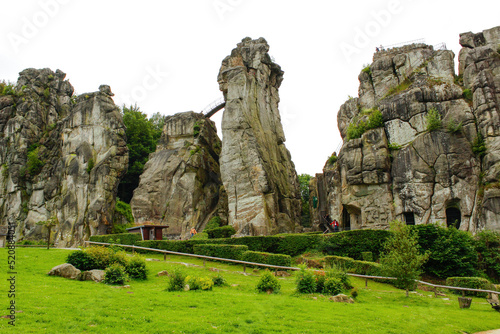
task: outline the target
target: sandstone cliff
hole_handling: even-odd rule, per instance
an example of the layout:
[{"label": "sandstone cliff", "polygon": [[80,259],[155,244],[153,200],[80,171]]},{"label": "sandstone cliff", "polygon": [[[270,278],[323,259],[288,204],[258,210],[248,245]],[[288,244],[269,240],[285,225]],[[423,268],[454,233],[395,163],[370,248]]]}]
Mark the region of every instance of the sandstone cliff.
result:
[{"label": "sandstone cliff", "polygon": [[220,178],[219,157],[221,149],[221,142],[217,135],[215,124],[203,115],[192,112],[186,112],[167,117],[161,138],[159,142],[155,153],[151,154],[142,174],[138,188],[134,191],[131,206],[136,223],[150,222],[168,224],[167,233],[174,237],[180,237],[184,238],[189,235],[190,228],[195,227],[198,231],[202,230],[210,218],[216,215],[227,221],[227,197]]},{"label": "sandstone cliff", "polygon": [[229,223],[235,227],[239,235],[264,235],[285,232],[294,232],[300,217],[300,199],[297,175],[289,152],[284,145],[285,139],[278,108],[279,98],[278,90],[283,78],[283,72],[279,66],[272,61],[268,53],[269,46],[263,38],[255,40],[246,37],[223,61],[219,72],[218,81],[226,102],[222,123],[223,145],[221,156],[221,173],[223,182],[228,195],[229,213]]},{"label": "sandstone cliff", "polygon": [[0,101],[0,219],[2,225],[16,224],[16,239],[40,239],[45,232],[37,223],[55,217],[58,224],[54,229],[56,245],[60,247],[79,245],[91,235],[105,233],[113,220],[114,207],[117,186],[127,167],[128,155],[125,139],[125,130],[119,109],[113,102],[109,86],[101,86],[99,92],[73,96],[73,88],[61,71],[27,69],[21,72],[16,87],[4,89]]},{"label": "sandstone cliff", "polygon": [[[416,44],[375,53],[372,64],[360,73],[359,97],[347,101],[338,112],[338,124],[344,143],[337,160],[326,164],[322,175],[317,180],[323,190],[319,197],[326,198],[315,211],[317,225],[321,212],[339,220],[344,228],[387,228],[390,220],[399,219],[411,224],[424,224],[438,222],[449,226],[454,225],[464,230],[474,231],[478,229],[500,229],[499,154],[500,61],[500,26],[477,34],[468,33],[461,35],[460,76],[454,75],[454,53],[447,50],[436,50],[424,44]],[[438,125],[431,129],[428,125],[433,122]],[[482,137],[486,146],[481,148]]]}]

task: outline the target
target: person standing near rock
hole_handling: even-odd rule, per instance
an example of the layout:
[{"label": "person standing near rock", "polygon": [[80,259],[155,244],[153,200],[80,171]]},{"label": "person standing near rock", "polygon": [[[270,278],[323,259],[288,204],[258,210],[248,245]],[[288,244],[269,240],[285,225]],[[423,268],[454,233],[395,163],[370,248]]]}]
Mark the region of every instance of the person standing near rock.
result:
[{"label": "person standing near rock", "polygon": [[195,228],[193,226],[190,231],[191,239],[196,233],[197,235],[197,232]]}]

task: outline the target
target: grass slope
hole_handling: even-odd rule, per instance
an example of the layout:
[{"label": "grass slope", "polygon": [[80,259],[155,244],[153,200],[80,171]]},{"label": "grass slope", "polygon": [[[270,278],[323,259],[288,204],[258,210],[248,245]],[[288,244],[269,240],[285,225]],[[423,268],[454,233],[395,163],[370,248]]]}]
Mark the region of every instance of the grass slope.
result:
[{"label": "grass slope", "polygon": [[[16,302],[18,313],[15,327],[8,326],[8,319],[0,319],[0,332],[5,333],[284,333],[470,333],[500,327],[500,315],[491,308],[484,299],[474,299],[471,309],[460,310],[456,296],[450,294],[448,301],[441,298],[430,298],[431,292],[422,292],[424,296],[413,294],[407,299],[404,292],[387,285],[370,281],[367,289],[364,285],[364,280],[352,279],[353,284],[358,287],[359,295],[355,304],[334,303],[320,295],[295,295],[294,276],[281,280],[282,292],[277,295],[259,294],[254,290],[259,278],[257,272],[247,276],[241,275],[242,267],[220,263],[207,263],[207,267],[184,267],[180,262],[203,265],[201,260],[171,256],[166,261],[149,261],[150,278],[146,281],[131,281],[128,289],[89,282],[81,282],[45,275],[51,268],[64,262],[69,251],[19,248],[17,252],[17,291]],[[167,277],[155,277],[156,273],[162,270],[169,270],[182,265],[188,274],[211,277],[215,274],[207,268],[212,267],[228,270],[221,272],[231,286],[216,287],[211,291],[165,292]],[[2,248],[0,264],[1,280],[0,312],[7,314],[6,308],[8,304],[6,272],[7,252]],[[147,255],[159,259],[164,259],[159,255]]]}]

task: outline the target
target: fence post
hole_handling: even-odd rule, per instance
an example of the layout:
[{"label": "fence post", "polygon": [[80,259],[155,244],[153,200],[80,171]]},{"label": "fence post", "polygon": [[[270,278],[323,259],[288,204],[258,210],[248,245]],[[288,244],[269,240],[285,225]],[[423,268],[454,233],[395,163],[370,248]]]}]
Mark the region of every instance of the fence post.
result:
[{"label": "fence post", "polygon": [[368,278],[365,278],[365,287],[368,287]]},{"label": "fence post", "polygon": [[133,253],[135,256],[135,245],[132,245]]},{"label": "fence post", "polygon": [[166,261],[167,257],[167,253],[164,253],[164,261]]},{"label": "fence post", "polygon": [[203,266],[206,267],[206,260],[204,257],[203,262]]},{"label": "fence post", "polygon": [[246,264],[243,264],[243,272],[246,272]]}]

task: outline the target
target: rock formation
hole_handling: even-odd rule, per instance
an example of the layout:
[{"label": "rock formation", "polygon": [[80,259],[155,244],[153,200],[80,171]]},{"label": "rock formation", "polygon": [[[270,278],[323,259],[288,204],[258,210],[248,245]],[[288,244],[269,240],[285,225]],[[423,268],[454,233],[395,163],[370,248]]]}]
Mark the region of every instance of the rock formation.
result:
[{"label": "rock formation", "polygon": [[223,145],[221,156],[221,173],[223,182],[228,195],[229,223],[235,227],[239,235],[264,235],[285,232],[294,232],[300,217],[300,199],[297,175],[289,152],[284,145],[285,139],[278,108],[279,98],[278,90],[283,78],[283,72],[279,66],[272,61],[268,53],[269,46],[263,38],[255,40],[245,37],[222,63],[218,78],[220,89],[223,93],[226,103],[222,121]]},{"label": "rock formation", "polygon": [[210,218],[217,215],[227,222],[227,198],[220,178],[219,157],[221,146],[221,142],[217,135],[215,124],[202,114],[191,112],[186,112],[167,117],[161,138],[159,142],[155,153],[151,154],[142,174],[138,188],[134,191],[131,206],[136,223],[150,222],[155,223],[163,223],[169,226],[167,233],[173,236],[187,237],[192,226],[201,231]]},{"label": "rock formation", "polygon": [[128,160],[128,152],[125,140],[125,129],[119,109],[113,102],[110,86],[101,86],[99,92],[83,94],[77,97],[73,95],[73,88],[61,71],[27,69],[22,71],[15,87],[6,86],[0,97],[0,219],[2,225],[16,224],[16,239],[41,239],[46,232],[37,222],[52,219],[58,224],[54,227],[56,245],[60,247],[79,245],[91,235],[105,233],[113,219],[116,191],[120,179],[126,171]]},{"label": "rock formation", "polygon": [[[360,73],[359,98],[351,99],[341,106],[338,116],[338,124],[344,143],[336,161],[330,160],[317,180],[316,192],[321,200],[318,208],[312,211],[316,213],[315,224],[320,223],[320,216],[327,213],[339,220],[344,228],[387,228],[390,220],[399,219],[410,224],[423,224],[440,222],[445,225],[454,225],[464,230],[475,231],[479,229],[500,229],[500,192],[499,188],[500,166],[499,112],[500,108],[500,26],[477,34],[467,33],[461,35],[460,76],[455,76],[452,50],[436,50],[426,44],[415,44],[375,53],[372,64]],[[486,153],[481,146],[481,138],[486,143]]]}]

